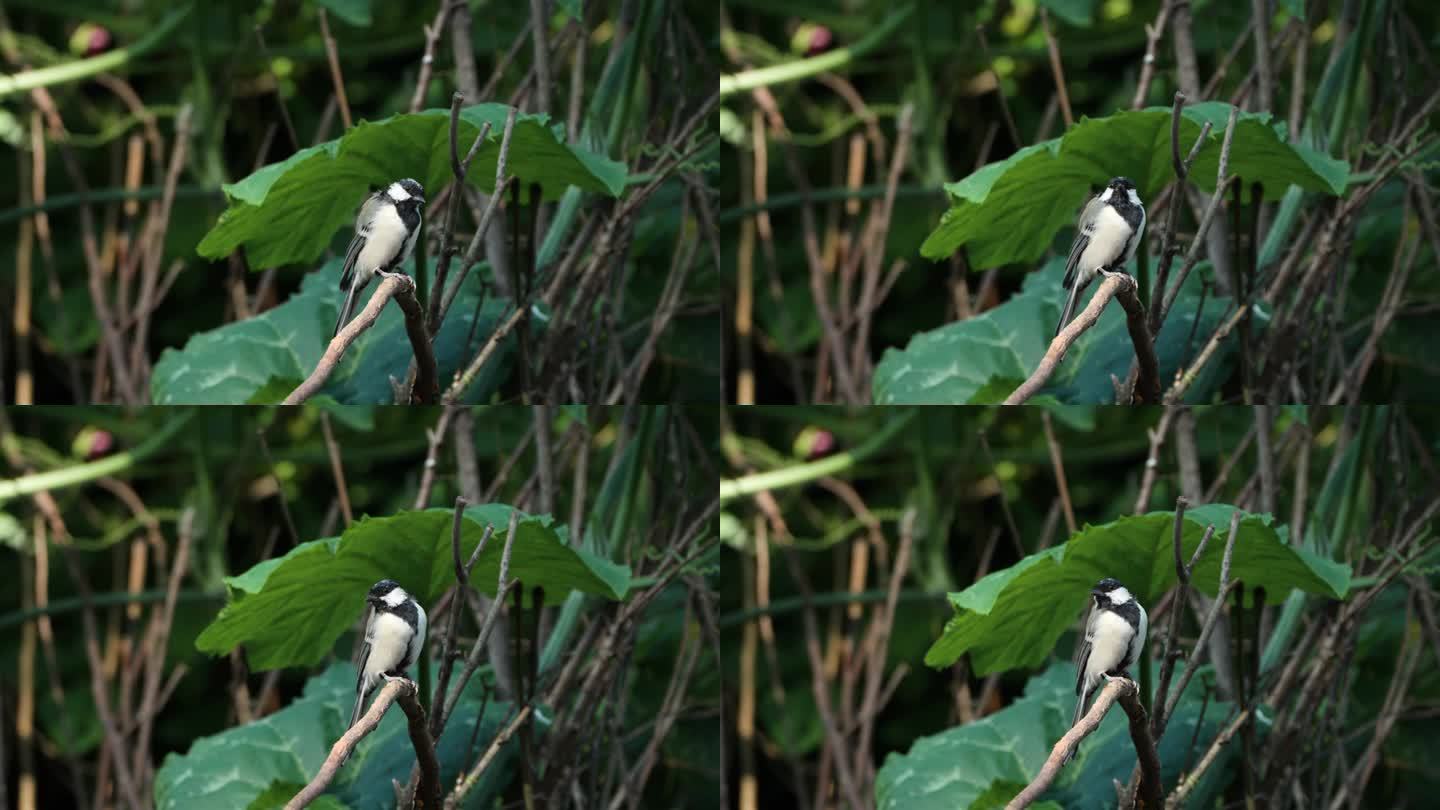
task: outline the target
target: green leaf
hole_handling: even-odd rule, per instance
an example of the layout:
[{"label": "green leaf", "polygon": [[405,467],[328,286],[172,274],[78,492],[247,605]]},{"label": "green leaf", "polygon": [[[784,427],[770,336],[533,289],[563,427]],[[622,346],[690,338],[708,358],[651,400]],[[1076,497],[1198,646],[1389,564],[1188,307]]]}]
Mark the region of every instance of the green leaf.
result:
[{"label": "green leaf", "polygon": [[[152,376],[151,397],[156,404],[227,404],[272,396],[278,386],[307,377],[322,357],[341,304],[336,282],[343,259],[338,257],[304,279],[301,290],[284,303],[251,318],[192,336],[182,349],[165,348]],[[374,326],[364,332],[348,351],[319,394],[336,403],[358,405],[390,403],[393,399],[389,378],[405,379],[413,354],[398,305],[388,303]],[[478,271],[470,273],[434,344],[439,377],[443,385],[470,360],[504,315],[508,300],[486,295],[473,336],[470,330],[482,292]],[[508,337],[467,394],[467,402],[488,399],[507,377],[514,340]]]},{"label": "green leaf", "polygon": [[370,0],[317,0],[318,4],[327,9],[351,25],[359,27],[368,27],[372,24],[371,4]]},{"label": "green leaf", "polygon": [[[1175,583],[1172,512],[1153,512],[1083,529],[1062,546],[1030,555],[1011,566],[988,575],[966,589],[948,596],[956,612],[927,653],[924,661],[932,667],[948,666],[968,651],[974,671],[981,675],[1014,668],[1039,666],[1051,654],[1059,637],[1083,611],[1090,587],[1105,576],[1121,580],[1142,604],[1152,604]],[[1269,515],[1250,515],[1241,520],[1231,568],[1231,579],[1243,581],[1246,588],[1265,587],[1270,601],[1279,601],[1292,589],[1342,599],[1349,588],[1350,568],[1285,543]],[[1183,554],[1189,560],[1208,524],[1217,528],[1192,574],[1192,586],[1213,596],[1218,589],[1219,571],[1233,506],[1211,505],[1186,511],[1183,527]]]},{"label": "green leaf", "polygon": [[[347,725],[355,697],[356,669],[348,662],[333,662],[325,671],[309,680],[301,698],[265,718],[196,740],[185,754],[168,753],[155,779],[155,807],[159,810],[185,810],[203,807],[280,807],[312,778]],[[322,802],[311,806],[375,810],[394,805],[390,779],[406,780],[415,757],[403,711],[393,705],[375,731],[361,741],[347,767],[341,770]],[[484,698],[481,677],[470,681],[436,748],[443,783],[452,783],[470,757],[470,743]],[[518,748],[513,740],[502,749],[495,774],[487,773],[476,790],[491,801],[513,776]],[[508,703],[491,700],[486,706],[478,739],[489,740],[498,733],[512,707]],[[280,805],[272,804],[278,794]]]},{"label": "green leaf", "polygon": [[[970,266],[977,269],[1037,261],[1049,248],[1056,233],[1071,226],[1092,189],[1118,175],[1133,178],[1143,199],[1149,199],[1174,178],[1170,144],[1171,109],[1156,107],[1081,121],[1063,136],[1021,149],[1005,160],[984,167],[945,188],[956,200],[920,249],[930,259],[943,259],[965,245]],[[1266,200],[1280,199],[1291,184],[1306,190],[1340,196],[1346,187],[1349,165],[1301,145],[1289,144],[1268,113],[1239,113],[1227,170],[1247,183],[1263,183]],[[1184,150],[1194,143],[1205,120],[1214,125],[1191,170],[1191,180],[1206,191],[1214,191],[1220,149],[1230,106],[1221,102],[1207,102],[1184,108],[1179,135]]]},{"label": "green leaf", "polygon": [[[871,382],[874,404],[961,404],[1002,400],[1037,367],[1050,342],[1063,302],[1064,257],[1056,257],[1026,279],[1021,292],[998,306],[976,316],[915,335],[904,349],[886,349]],[[1114,303],[1107,306],[1098,322],[1073,345],[1045,387],[1032,402],[1109,404],[1115,401],[1111,375],[1125,379],[1135,355],[1122,307]],[[1199,267],[1190,273],[1158,338],[1156,348],[1162,382],[1173,379],[1176,372],[1192,363],[1201,343],[1227,314],[1231,299],[1203,292],[1202,274]],[[1186,393],[1187,402],[1207,401],[1228,374],[1228,360],[1238,337],[1231,335]]]},{"label": "green leaf", "polygon": [[[418,113],[397,115],[378,122],[361,122],[338,139],[304,149],[279,163],[266,166],[242,180],[224,187],[232,203],[196,248],[204,258],[221,258],[244,245],[248,266],[255,270],[287,264],[314,262],[324,253],[337,230],[352,226],[356,212],[367,193],[400,177],[414,177],[433,195],[453,179],[449,151],[449,110],[433,109]],[[546,115],[517,115],[506,167],[523,185],[540,184],[545,200],[557,200],[569,186],[618,197],[627,179],[624,165],[565,143]],[[462,110],[458,141],[467,150],[486,121],[493,126],[468,170],[467,181],[486,192],[493,191],[497,158],[509,107],[499,104],[479,104]]]},{"label": "green leaf", "polygon": [[[365,592],[380,578],[396,579],[423,604],[431,603],[454,582],[451,542],[453,509],[431,509],[378,518],[365,517],[348,528],[339,540],[319,540],[299,545],[279,561],[264,561],[240,576],[229,579],[233,599],[195,641],[202,652],[223,654],[244,643],[253,671],[317,664],[331,651],[335,641],[363,613]],[[569,546],[565,529],[547,516],[521,516],[508,570],[511,578],[522,582],[527,599],[535,587],[543,587],[545,604],[558,604],[573,590],[621,600],[629,586],[629,570]],[[509,506],[490,504],[468,508],[462,521],[462,555],[468,559],[488,523],[496,528],[471,573],[471,587],[494,596],[510,513]]]},{"label": "green leaf", "polygon": [[[1023,697],[983,719],[916,740],[907,753],[889,753],[875,780],[877,810],[946,810],[1002,806],[1038,773],[1055,743],[1069,728],[1074,706],[1075,667],[1071,662],[1057,662],[1027,683]],[[1077,763],[1065,769],[1037,807],[1103,807],[1114,805],[1113,780],[1127,781],[1136,761],[1125,713],[1117,704],[1094,732],[1079,744]],[[1158,743],[1162,782],[1173,785],[1187,763],[1193,766],[1191,740],[1197,723],[1199,740],[1215,735],[1229,708],[1212,700],[1202,716],[1203,678],[1193,678],[1177,707],[1169,728],[1186,730],[1166,735]],[[1230,780],[1236,746],[1228,746],[1212,766],[1191,797],[1190,807],[1211,807],[1218,792]]]},{"label": "green leaf", "polygon": [[[985,791],[968,805],[967,810],[1003,810],[1025,787],[1025,783],[998,780],[991,783]],[[1053,801],[1042,801],[1028,806],[1042,810],[1064,810],[1063,806]]]},{"label": "green leaf", "polygon": [[[246,810],[281,810],[306,786],[300,783],[275,780],[260,794],[246,806]],[[347,806],[333,796],[323,794],[306,807],[322,810],[347,810]]]}]

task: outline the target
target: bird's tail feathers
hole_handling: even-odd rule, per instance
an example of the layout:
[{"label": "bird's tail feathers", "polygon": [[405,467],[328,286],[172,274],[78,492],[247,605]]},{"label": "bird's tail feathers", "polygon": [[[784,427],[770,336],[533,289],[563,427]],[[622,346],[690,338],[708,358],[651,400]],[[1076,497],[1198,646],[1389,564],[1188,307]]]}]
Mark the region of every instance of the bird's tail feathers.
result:
[{"label": "bird's tail feathers", "polygon": [[[357,684],[355,704],[352,711],[352,715],[349,723],[346,728],[347,731],[355,726],[363,713],[368,695],[370,690],[368,684],[365,683],[362,675],[360,680]],[[347,762],[353,752],[353,749],[349,752],[341,762],[342,767]]]},{"label": "bird's tail feathers", "polygon": [[[1093,689],[1087,683],[1077,698],[1076,705],[1071,726],[1072,730],[1079,723],[1085,712],[1087,700]],[[1068,764],[1075,756],[1078,749],[1078,741],[1067,753],[1061,764]]]},{"label": "bird's tail feathers", "polygon": [[1069,290],[1067,298],[1055,331],[1055,337],[1062,331],[1073,315],[1077,306],[1080,295],[1083,290],[1085,285],[1076,283],[1069,286]]},{"label": "bird's tail feathers", "polygon": [[[332,333],[331,340],[338,334],[348,321],[352,313],[359,293],[364,285],[350,284],[340,311],[336,325]],[[346,286],[342,283],[342,289]]]}]

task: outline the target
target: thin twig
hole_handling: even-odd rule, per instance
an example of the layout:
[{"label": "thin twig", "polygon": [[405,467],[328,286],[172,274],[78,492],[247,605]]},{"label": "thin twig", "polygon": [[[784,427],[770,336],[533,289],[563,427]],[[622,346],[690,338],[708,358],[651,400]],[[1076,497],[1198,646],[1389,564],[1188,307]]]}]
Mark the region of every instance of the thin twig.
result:
[{"label": "thin twig", "polygon": [[[463,496],[457,496],[453,508],[452,535],[451,539],[452,561],[456,575],[456,596],[453,600],[443,645],[437,684],[431,703],[430,730],[431,736],[437,739],[443,727],[444,713],[444,701],[454,661],[455,641],[464,602],[461,592],[468,587],[469,566],[462,563],[460,550],[464,513],[467,502]],[[487,524],[471,557],[471,566],[481,552],[494,531],[494,527]]]},{"label": "thin twig", "polygon": [[517,109],[511,107],[508,114],[497,157],[495,186],[465,253],[461,271],[450,288],[446,293],[439,312],[439,317],[434,320],[434,334],[438,334],[441,325],[447,316],[451,306],[471,268],[479,261],[481,247],[492,218],[496,213],[500,201],[503,197],[508,179],[505,174],[510,145],[510,140],[517,114]]},{"label": "thin twig", "polygon": [[465,0],[441,0],[440,6],[432,23],[424,27],[426,38],[426,46],[422,57],[416,86],[409,108],[410,113],[418,112],[424,103],[433,72],[434,58],[438,42],[455,7]]},{"label": "thin twig", "polygon": [[264,38],[262,25],[256,23],[254,30],[261,52],[264,57],[267,68],[271,73],[271,82],[277,105],[280,109],[281,117],[290,140],[292,149],[299,150],[300,146],[297,133],[285,102],[282,90],[282,83],[273,74],[272,61]]},{"label": "thin twig", "polygon": [[328,411],[321,410],[320,417],[322,432],[336,485],[337,495],[343,517],[347,528],[354,523],[345,479],[342,460],[339,446],[334,437],[330,422]]},{"label": "thin twig", "polygon": [[530,9],[533,49],[534,91],[531,109],[536,112],[548,113],[550,109],[551,74],[547,41],[548,25],[548,13],[546,0],[530,0]]},{"label": "thin twig", "polygon": [[429,334],[432,341],[438,333],[441,320],[440,307],[450,264],[453,257],[453,237],[466,184],[465,180],[469,167],[480,147],[487,140],[492,124],[486,120],[464,158],[460,156],[458,150],[458,134],[460,123],[460,113],[465,97],[457,91],[452,96],[449,137],[451,164],[454,183],[451,187],[447,214],[441,237],[439,253],[437,257],[435,279],[430,295],[427,314]]},{"label": "thin twig", "polygon": [[1192,654],[1188,658],[1186,665],[1173,693],[1167,701],[1164,695],[1157,694],[1155,706],[1164,705],[1164,715],[1158,725],[1159,730],[1155,735],[1157,739],[1162,737],[1166,726],[1173,715],[1176,706],[1188,683],[1199,667],[1201,660],[1199,654],[1204,648],[1205,642],[1220,616],[1230,589],[1237,584],[1230,581],[1230,566],[1242,511],[1237,509],[1232,512],[1225,549],[1222,559],[1219,585],[1216,596],[1195,643]]},{"label": "thin twig", "polygon": [[345,129],[349,130],[353,124],[344,86],[344,81],[340,66],[336,41],[331,34],[328,24],[328,16],[325,8],[321,6],[319,10],[319,20],[336,97]]},{"label": "thin twig", "polygon": [[1172,165],[1176,176],[1166,208],[1166,216],[1155,279],[1151,292],[1149,328],[1152,334],[1158,336],[1161,324],[1160,307],[1175,253],[1173,246],[1178,211],[1184,201],[1184,189],[1189,179],[1189,169],[1201,148],[1207,141],[1211,128],[1210,121],[1204,122],[1199,135],[1185,158],[1181,159],[1179,138],[1183,107],[1187,99],[1185,94],[1177,91],[1173,100],[1171,127],[1171,139]]},{"label": "thin twig", "polygon": [[1069,494],[1063,463],[1062,449],[1056,438],[1051,417],[1049,411],[1041,411],[1042,424],[1056,481],[1058,491],[1069,535],[1073,536],[1077,530],[1077,526],[1074,511]]},{"label": "thin twig", "polygon": [[476,784],[502,748],[516,732],[529,718],[532,712],[532,706],[524,705],[510,723],[495,736],[480,759],[475,766],[445,799],[444,807],[448,810],[458,807],[466,795]]},{"label": "thin twig", "polygon": [[[1155,55],[1157,46],[1165,31],[1174,0],[1165,0],[1154,22],[1145,25],[1147,40],[1146,51],[1142,61],[1141,71],[1131,109],[1141,109],[1144,105],[1154,73],[1156,59]],[[1189,0],[1180,0],[1185,3]]]},{"label": "thin twig", "polygon": [[[454,690],[444,701],[444,715],[441,722],[441,732],[450,719],[468,681],[478,667],[486,647],[486,643],[498,617],[503,613],[507,595],[516,582],[508,579],[510,559],[518,524],[519,511],[512,509],[504,547],[500,563],[496,593],[492,607],[472,647]],[[439,738],[439,731],[435,736]]]},{"label": "thin twig", "polygon": [[1070,106],[1058,43],[1051,30],[1047,10],[1042,4],[1040,9],[1043,32],[1046,40],[1050,63],[1056,84],[1058,97],[1063,118],[1067,129],[1074,125],[1073,113]]},{"label": "thin twig", "polygon": [[[1245,708],[1212,742],[1209,748],[1195,768],[1185,775],[1184,779],[1166,799],[1165,807],[1170,809],[1184,807],[1188,795],[1218,756],[1234,735],[1249,719],[1255,707],[1251,706]],[[1296,655],[1297,660],[1301,657]]]},{"label": "thin twig", "polygon": [[[1003,82],[998,74],[991,67],[990,71],[994,79],[996,87],[996,92],[1000,105],[1003,119],[1014,146],[1018,148],[1023,145],[1017,129],[1004,92]],[[982,52],[988,64],[991,60],[983,23],[975,25]]]},{"label": "thin twig", "polygon": [[1153,331],[1158,334],[1160,327],[1169,313],[1190,271],[1198,261],[1203,238],[1209,227],[1229,185],[1227,174],[1230,151],[1239,109],[1232,106],[1226,128],[1218,161],[1216,188],[1206,209],[1193,239],[1185,261],[1178,273],[1174,284],[1165,298]]}]

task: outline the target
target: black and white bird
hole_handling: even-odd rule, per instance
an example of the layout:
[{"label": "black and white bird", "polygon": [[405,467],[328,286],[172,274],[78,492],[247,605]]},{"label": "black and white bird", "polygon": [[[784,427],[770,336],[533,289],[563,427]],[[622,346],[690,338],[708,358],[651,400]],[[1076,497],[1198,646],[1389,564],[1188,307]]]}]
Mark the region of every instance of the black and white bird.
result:
[{"label": "black and white bird", "polygon": [[381,681],[405,676],[405,670],[417,661],[424,643],[427,629],[427,617],[424,608],[394,580],[385,579],[373,584],[367,595],[367,603],[372,608],[359,658],[355,705],[349,725],[353,727],[361,716],[368,698]]},{"label": "black and white bird", "polygon": [[[1148,626],[1146,610],[1120,582],[1112,578],[1104,578],[1090,590],[1094,605],[1088,620],[1078,660],[1076,690],[1077,702],[1071,728],[1083,718],[1088,700],[1100,686],[1102,680],[1115,675],[1129,676],[1128,668],[1139,660],[1143,652]],[[1065,763],[1076,755],[1074,747],[1066,754]]]},{"label": "black and white bird", "polygon": [[1145,209],[1132,181],[1124,177],[1111,178],[1105,189],[1087,203],[1077,223],[1077,233],[1068,257],[1063,286],[1069,292],[1056,331],[1057,336],[1074,314],[1084,291],[1097,275],[1104,272],[1124,272],[1124,266],[1134,255],[1142,239],[1146,223]]},{"label": "black and white bird", "polygon": [[425,202],[423,189],[417,181],[407,178],[390,183],[387,187],[368,196],[362,205],[355,224],[355,234],[347,250],[339,286],[344,295],[343,302],[332,338],[343,328],[353,312],[360,294],[376,275],[392,272],[411,256],[420,230],[422,208]]}]

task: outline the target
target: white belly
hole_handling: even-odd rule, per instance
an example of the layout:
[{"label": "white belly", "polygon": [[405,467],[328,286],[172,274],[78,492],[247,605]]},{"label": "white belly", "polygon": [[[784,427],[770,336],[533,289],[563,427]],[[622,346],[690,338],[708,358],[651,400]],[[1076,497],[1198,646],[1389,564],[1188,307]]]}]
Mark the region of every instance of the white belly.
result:
[{"label": "white belly", "polygon": [[406,244],[407,230],[394,206],[386,206],[381,208],[366,235],[366,243],[357,258],[356,269],[362,278],[366,278],[398,255],[401,261],[407,258],[409,249],[413,247],[413,242]]},{"label": "white belly", "polygon": [[412,636],[409,626],[401,618],[389,613],[380,613],[375,616],[368,639],[371,645],[371,650],[366,665],[367,674],[375,675],[395,668],[405,656]]},{"label": "white belly", "polygon": [[1091,653],[1087,665],[1087,671],[1097,677],[1101,673],[1114,669],[1126,656],[1131,638],[1134,634],[1126,621],[1115,613],[1105,611],[1097,614],[1094,624]]},{"label": "white belly", "polygon": [[1115,262],[1122,263],[1128,260],[1139,240],[1139,236],[1129,241],[1130,249],[1126,250],[1126,242],[1131,228],[1113,207],[1105,206],[1099,212],[1089,242],[1079,260],[1080,271],[1086,279],[1097,269]]}]

